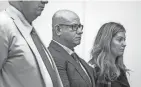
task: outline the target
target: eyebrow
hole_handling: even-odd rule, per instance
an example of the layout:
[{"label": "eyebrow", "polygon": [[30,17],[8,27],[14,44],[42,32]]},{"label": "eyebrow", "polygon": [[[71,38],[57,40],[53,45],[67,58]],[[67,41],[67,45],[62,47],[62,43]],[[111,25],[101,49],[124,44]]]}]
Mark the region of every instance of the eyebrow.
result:
[{"label": "eyebrow", "polygon": [[122,38],[126,39],[126,37],[118,36],[115,38]]}]

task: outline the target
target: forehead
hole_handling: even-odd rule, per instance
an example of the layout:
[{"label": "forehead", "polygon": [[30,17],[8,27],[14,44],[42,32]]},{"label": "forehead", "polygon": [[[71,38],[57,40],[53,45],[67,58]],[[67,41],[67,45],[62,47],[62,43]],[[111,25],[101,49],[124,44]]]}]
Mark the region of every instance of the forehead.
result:
[{"label": "forehead", "polygon": [[65,17],[65,23],[68,24],[80,24],[80,18],[76,15],[70,15],[72,14],[68,15],[69,16]]},{"label": "forehead", "polygon": [[68,23],[73,24],[80,24],[80,19],[78,18],[74,18],[68,21],[70,22]]},{"label": "forehead", "polygon": [[36,1],[32,0],[29,0],[21,2],[26,5],[24,6],[35,6],[37,4],[41,3],[41,0],[34,0]]},{"label": "forehead", "polygon": [[71,11],[67,10],[61,10],[57,12],[56,12],[53,17],[52,20],[52,22],[54,25],[59,24],[65,24],[69,25],[74,24],[80,24],[80,20],[79,16],[75,13]]},{"label": "forehead", "polygon": [[62,17],[63,19],[64,17],[64,22],[67,24],[79,24],[80,23],[80,19],[77,14],[76,14],[72,12],[67,12],[63,14]]},{"label": "forehead", "polygon": [[125,33],[126,32],[119,32],[113,37],[116,38],[121,38],[119,37],[123,38],[126,38]]}]

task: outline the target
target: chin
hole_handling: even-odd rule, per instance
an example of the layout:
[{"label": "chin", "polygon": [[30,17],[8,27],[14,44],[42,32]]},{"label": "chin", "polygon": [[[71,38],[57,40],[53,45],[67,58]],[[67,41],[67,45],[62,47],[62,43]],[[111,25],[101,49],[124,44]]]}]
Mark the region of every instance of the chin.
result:
[{"label": "chin", "polygon": [[41,13],[38,13],[37,16],[41,16]]},{"label": "chin", "polygon": [[76,42],[76,45],[79,45],[80,43],[80,41]]},{"label": "chin", "polygon": [[123,52],[122,52],[117,55],[122,56],[123,56]]},{"label": "chin", "polygon": [[74,43],[74,47],[75,47],[81,43]]},{"label": "chin", "polygon": [[42,12],[43,11],[39,11],[35,14],[38,16],[40,16]]}]

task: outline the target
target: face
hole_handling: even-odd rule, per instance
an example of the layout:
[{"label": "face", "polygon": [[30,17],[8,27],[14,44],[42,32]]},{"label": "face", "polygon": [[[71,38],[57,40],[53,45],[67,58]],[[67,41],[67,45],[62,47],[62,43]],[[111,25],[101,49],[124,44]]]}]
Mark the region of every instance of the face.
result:
[{"label": "face", "polygon": [[45,4],[49,3],[47,2],[49,1],[45,0],[31,1],[33,0],[29,1],[23,1],[22,4],[23,13],[24,15],[29,17],[30,18],[35,19],[39,16],[40,16],[42,11],[44,10]]},{"label": "face", "polygon": [[119,32],[112,38],[111,45],[111,52],[114,56],[118,57],[116,56],[122,56],[123,55],[126,44],[125,41],[126,37],[125,36],[125,32]]},{"label": "face", "polygon": [[[80,44],[81,38],[81,34],[83,33],[82,30],[82,26],[80,27],[76,30],[75,26],[74,27],[68,26],[62,26],[62,32],[61,37],[66,45],[69,45],[70,47],[74,47]],[[74,25],[79,25],[80,23],[80,19],[78,18],[74,18],[76,19],[71,20],[69,24],[67,25],[72,25],[73,26]]]}]

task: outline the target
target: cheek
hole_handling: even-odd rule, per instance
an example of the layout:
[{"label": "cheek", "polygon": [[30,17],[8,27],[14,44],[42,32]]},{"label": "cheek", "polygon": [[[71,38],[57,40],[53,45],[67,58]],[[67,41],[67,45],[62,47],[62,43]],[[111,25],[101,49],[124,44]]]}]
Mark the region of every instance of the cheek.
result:
[{"label": "cheek", "polygon": [[67,40],[72,42],[74,37],[74,34],[70,32],[65,32],[63,35],[63,37]]},{"label": "cheek", "polygon": [[34,2],[31,7],[32,12],[35,14],[37,14],[39,10],[38,3],[36,3]]},{"label": "cheek", "polygon": [[111,49],[112,53],[117,54],[118,54],[120,46],[118,42],[116,41],[112,41],[111,45]]}]

